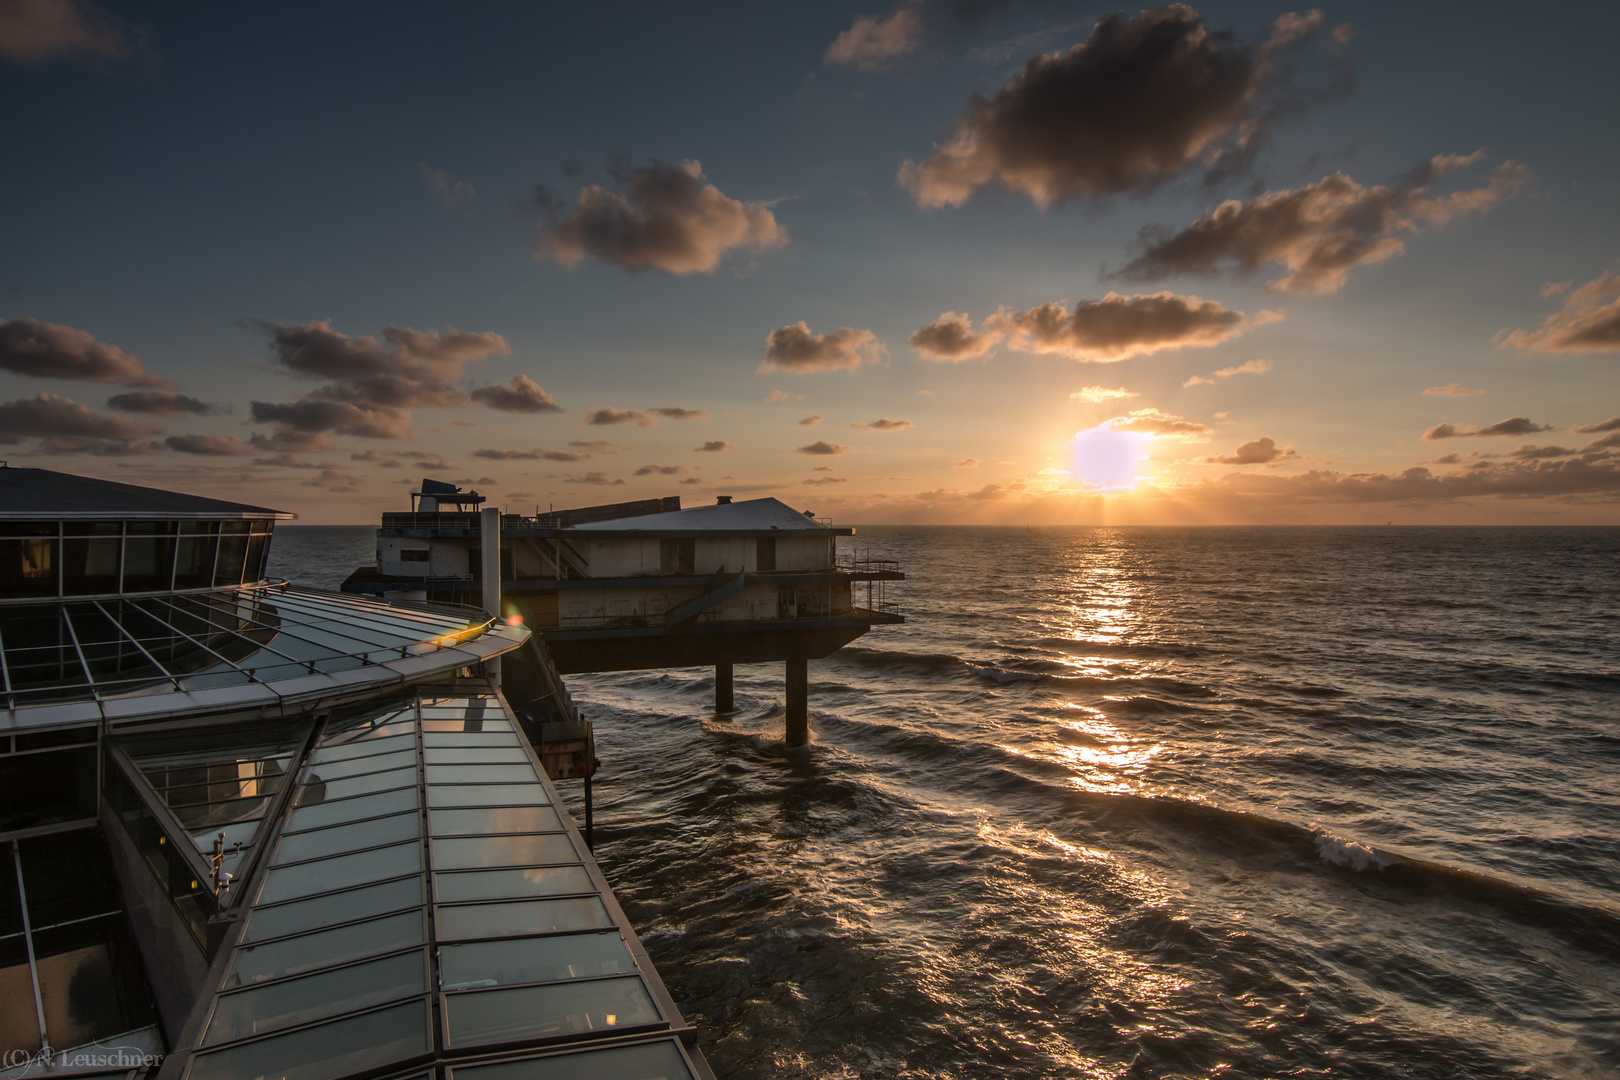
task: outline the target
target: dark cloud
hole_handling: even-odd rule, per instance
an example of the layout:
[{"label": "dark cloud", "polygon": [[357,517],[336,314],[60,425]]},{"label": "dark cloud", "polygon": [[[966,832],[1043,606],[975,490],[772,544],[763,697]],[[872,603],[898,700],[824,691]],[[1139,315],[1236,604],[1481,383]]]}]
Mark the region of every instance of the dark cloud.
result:
[{"label": "dark cloud", "polygon": [[86,453],[105,457],[162,450],[162,443],[139,441],[159,431],[158,427],[142,423],[127,417],[98,413],[67,397],[43,393],[31,399],[26,398],[0,403],[0,445],[16,445],[29,438],[38,439],[40,452],[55,454]]},{"label": "dark cloud", "polygon": [[802,485],[816,486],[849,482],[844,478],[833,476],[823,476],[815,478],[808,478],[801,481]]},{"label": "dark cloud", "polygon": [[1279,263],[1287,272],[1268,286],[1276,291],[1332,293],[1343,285],[1351,269],[1400,255],[1405,250],[1402,236],[1445,225],[1462,216],[1486,211],[1521,188],[1529,178],[1528,170],[1510,161],[1495,168],[1482,186],[1430,197],[1429,184],[1482,160],[1483,151],[1468,155],[1437,155],[1393,185],[1365,187],[1340,172],[1298,189],[1263,193],[1247,202],[1228,200],[1178,233],[1160,225],[1144,226],[1133,246],[1134,257],[1111,277],[1134,281],[1157,281],[1177,275],[1256,275],[1267,263]]},{"label": "dark cloud", "polygon": [[826,441],[822,440],[796,448],[795,452],[803,454],[816,456],[823,455],[840,455],[850,451],[850,447]]},{"label": "dark cloud", "polygon": [[818,426],[823,422],[823,417],[819,414],[813,414],[803,418],[798,422],[798,426],[811,427]]},{"label": "dark cloud", "polygon": [[154,415],[177,416],[189,414],[206,415],[219,411],[213,406],[194,398],[169,391],[133,391],[108,398],[107,407],[123,411]]},{"label": "dark cloud", "polygon": [[[252,463],[256,466],[298,469],[303,470],[339,470],[337,462],[329,460],[310,462],[292,453],[281,453],[273,456],[254,458]],[[351,454],[349,460],[359,462],[374,462],[381,461],[388,466],[398,466],[401,462],[390,460],[385,461],[374,451],[369,451],[363,454]]]},{"label": "dark cloud", "polygon": [[363,482],[361,477],[331,468],[323,468],[319,475],[300,482],[300,486],[315,488],[322,488],[332,493],[352,493],[361,490]]},{"label": "dark cloud", "polygon": [[667,476],[682,475],[691,471],[690,467],[683,465],[662,466],[647,464],[636,469],[634,475],[639,476],[658,475]]},{"label": "dark cloud", "polygon": [[818,335],[812,334],[806,322],[802,321],[776,329],[768,335],[764,359],[758,367],[759,372],[778,371],[811,372],[855,369],[865,364],[879,364],[886,350],[872,331],[845,327]]},{"label": "dark cloud", "polygon": [[531,450],[501,449],[480,449],[473,452],[472,457],[490,460],[542,460],[567,463],[576,463],[591,459],[593,455],[589,452],[556,450],[544,448],[538,448]]},{"label": "dark cloud", "polygon": [[645,428],[655,426],[658,421],[645,410],[629,410],[607,407],[590,410],[587,414],[586,423],[595,426],[609,426],[632,423]]},{"label": "dark cloud", "polygon": [[1347,68],[1336,68],[1329,88],[1313,95],[1296,87],[1290,76],[1290,58],[1323,26],[1321,13],[1281,15],[1258,42],[1244,43],[1229,32],[1210,32],[1194,9],[1178,4],[1128,16],[1117,14],[1100,18],[1086,40],[1067,51],[1033,57],[1014,80],[991,97],[975,95],[929,160],[903,163],[898,179],[924,208],[962,205],[977,189],[995,181],[1044,207],[1071,198],[1093,199],[1120,193],[1149,191],[1192,168],[1203,166],[1212,182],[1243,170],[1267,138],[1270,125],[1284,114],[1343,92],[1348,86]]},{"label": "dark cloud", "polygon": [[1236,465],[1271,464],[1298,456],[1292,446],[1280,449],[1270,437],[1261,438],[1239,445],[1233,454],[1212,456],[1201,459],[1204,463]]},{"label": "dark cloud", "polygon": [[93,4],[79,0],[8,0],[0,6],[0,55],[25,65],[35,65],[55,58],[75,56],[115,59],[129,55],[130,49],[125,34],[115,19]]},{"label": "dark cloud", "polygon": [[868,423],[851,423],[849,427],[856,430],[871,431],[889,431],[905,429],[914,426],[910,420],[898,420],[886,418],[881,418]]},{"label": "dark cloud", "polygon": [[1435,441],[1451,438],[1468,437],[1515,437],[1555,430],[1552,426],[1537,425],[1527,418],[1516,416],[1482,427],[1443,423],[1430,428],[1422,436],[1424,440]]},{"label": "dark cloud", "polygon": [[1583,453],[1588,453],[1600,450],[1616,448],[1620,448],[1620,431],[1614,431],[1590,443],[1583,449]]},{"label": "dark cloud", "polygon": [[679,484],[684,485],[699,485],[706,482],[702,478],[694,477],[690,477],[679,481]]},{"label": "dark cloud", "polygon": [[1612,417],[1604,421],[1592,424],[1572,427],[1570,431],[1580,434],[1594,434],[1615,431],[1620,431],[1620,417]]},{"label": "dark cloud", "polygon": [[932,322],[914,332],[908,341],[920,355],[929,360],[956,362],[980,357],[992,350],[997,342],[996,335],[976,332],[972,328],[969,316],[948,310]]},{"label": "dark cloud", "polygon": [[567,477],[563,482],[578,484],[598,486],[624,485],[626,482],[622,479],[611,478],[600,472],[590,472],[582,477]]},{"label": "dark cloud", "polygon": [[562,411],[550,394],[526,375],[516,375],[506,384],[475,388],[470,394],[471,399],[499,411],[531,414]]},{"label": "dark cloud", "polygon": [[322,431],[307,431],[285,428],[268,434],[255,430],[248,442],[257,450],[270,453],[314,451],[336,449],[336,440],[329,433]]},{"label": "dark cloud", "polygon": [[699,446],[694,448],[694,452],[713,453],[724,452],[736,448],[726,440],[711,440],[705,442]]},{"label": "dark cloud", "polygon": [[1609,272],[1571,292],[1560,311],[1548,317],[1538,331],[1502,331],[1495,339],[1499,346],[1538,352],[1620,352],[1620,272]]},{"label": "dark cloud", "polygon": [[567,445],[593,453],[612,455],[633,449],[630,444],[619,444],[604,440],[572,440]]},{"label": "dark cloud", "polygon": [[[328,433],[378,439],[399,439],[412,437],[410,413],[403,410],[359,405],[343,402],[306,398],[295,402],[282,404],[253,401],[250,405],[252,421],[279,425],[283,430],[310,435]],[[316,447],[287,445],[276,449],[307,449]]]},{"label": "dark cloud", "polygon": [[680,407],[657,407],[646,411],[668,419],[679,421],[698,421],[712,419],[712,412],[700,409],[688,409]]},{"label": "dark cloud", "polygon": [[1287,477],[1265,474],[1233,474],[1177,494],[1240,496],[1258,505],[1329,503],[1429,502],[1484,497],[1523,498],[1620,493],[1620,459],[1608,458],[1600,460],[1529,461],[1508,463],[1479,462],[1475,468],[1438,475],[1419,465],[1398,474],[1350,474],[1318,470]]},{"label": "dark cloud", "polygon": [[1061,303],[1049,302],[1023,312],[1000,310],[986,321],[987,328],[1005,337],[1008,346],[1023,352],[1063,355],[1079,361],[1107,363],[1170,349],[1213,346],[1283,317],[1279,313],[1263,310],[1251,318],[1216,302],[1167,292],[1127,296],[1109,292],[1102,300],[1080,300],[1071,314]]},{"label": "dark cloud", "polygon": [[124,384],[130,387],[173,391],[178,385],[148,373],[139,357],[97,340],[89,333],[66,326],[25,317],[9,321],[0,318],[0,369],[31,377]]},{"label": "dark cloud", "polygon": [[924,37],[923,0],[908,0],[885,17],[865,15],[857,16],[849,28],[840,33],[826,51],[823,58],[824,64],[848,66],[869,72],[885,71],[920,48]]},{"label": "dark cloud", "polygon": [[420,179],[426,188],[439,199],[447,209],[454,209],[463,199],[475,197],[476,193],[474,185],[466,180],[452,181],[445,172],[431,169],[427,164],[418,163],[416,169]]},{"label": "dark cloud", "polygon": [[253,453],[253,449],[249,444],[234,436],[188,434],[168,437],[165,442],[169,448],[181,453],[203,456],[245,456]]},{"label": "dark cloud", "polygon": [[535,236],[536,259],[550,259],[570,268],[590,256],[634,273],[652,268],[676,275],[714,272],[727,252],[740,247],[763,251],[785,245],[789,239],[766,203],[744,203],[707,184],[699,162],[690,159],[674,165],[658,160],[639,168],[610,164],[609,171],[620,191],[597,185],[583,187],[572,210],[559,196],[538,185],[530,204],[540,217]]},{"label": "dark cloud", "polygon": [[1507,453],[1506,458],[1517,460],[1535,460],[1559,458],[1575,456],[1581,452],[1573,448],[1569,448],[1552,445],[1538,445],[1524,444]]}]

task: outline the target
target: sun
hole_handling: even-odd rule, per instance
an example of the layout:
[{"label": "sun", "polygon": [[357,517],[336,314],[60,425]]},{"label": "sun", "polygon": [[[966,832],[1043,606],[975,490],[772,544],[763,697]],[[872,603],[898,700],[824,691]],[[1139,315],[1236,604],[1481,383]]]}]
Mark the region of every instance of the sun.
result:
[{"label": "sun", "polygon": [[1140,470],[1140,463],[1145,456],[1142,452],[1143,436],[1136,433],[1104,429],[1092,429],[1078,432],[1071,443],[1068,458],[1071,475],[1082,483],[1104,488],[1119,488],[1132,486]]}]

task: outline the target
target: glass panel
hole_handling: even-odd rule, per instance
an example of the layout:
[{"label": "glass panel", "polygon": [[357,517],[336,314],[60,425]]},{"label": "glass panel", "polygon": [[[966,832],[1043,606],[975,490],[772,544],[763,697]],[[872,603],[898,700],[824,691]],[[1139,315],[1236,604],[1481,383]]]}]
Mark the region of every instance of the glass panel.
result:
[{"label": "glass panel", "polygon": [[580,857],[565,834],[549,834],[439,839],[431,840],[433,864],[436,870],[470,869],[503,866],[516,866],[579,862]]},{"label": "glass panel", "polygon": [[426,761],[431,765],[443,765],[469,763],[528,764],[528,758],[522,749],[516,746],[508,748],[490,747],[445,748],[441,747],[426,749]]},{"label": "glass panel", "polygon": [[532,833],[561,831],[563,827],[558,814],[549,807],[503,807],[499,808],[476,809],[434,810],[431,815],[431,829],[434,836],[475,835],[498,833]]},{"label": "glass panel", "polygon": [[354,725],[338,728],[330,727],[321,740],[321,746],[332,747],[373,739],[408,733],[415,731],[415,711],[404,711],[377,718],[371,718],[358,722],[346,722]]},{"label": "glass panel", "polygon": [[430,748],[438,747],[505,746],[517,746],[518,742],[515,735],[501,732],[475,733],[456,733],[430,732],[424,734],[424,745]]},{"label": "glass panel", "polygon": [[387,790],[416,783],[417,773],[414,767],[326,781],[311,775],[300,790],[298,805],[303,806],[319,803],[331,799]]},{"label": "glass panel", "polygon": [[[125,541],[123,580],[123,591],[130,592],[168,590],[170,586],[175,550],[175,539],[171,536],[132,536]],[[139,523],[131,523],[131,530]]]},{"label": "glass panel", "polygon": [[319,802],[295,809],[288,819],[287,831],[291,832],[415,809],[418,807],[418,789],[414,786],[382,793],[328,802]]},{"label": "glass panel", "polygon": [[583,866],[553,867],[435,874],[436,896],[441,903],[472,900],[518,898],[559,894],[595,892],[595,888]]},{"label": "glass panel", "polygon": [[96,816],[96,752],[94,747],[81,747],[53,753],[0,758],[0,830],[21,829]]},{"label": "glass panel", "polygon": [[212,533],[217,531],[217,523],[205,523],[182,522],[177,549],[177,557],[174,587],[180,589],[208,587],[212,585],[217,539]]},{"label": "glass panel", "polygon": [[408,729],[405,733],[393,738],[369,738],[358,741],[347,741],[334,746],[323,745],[311,754],[310,759],[313,764],[344,760],[403,750],[413,750],[415,741],[414,731]]},{"label": "glass panel", "polygon": [[351,855],[272,869],[257,902],[266,903],[347,888],[421,871],[421,852],[419,843],[409,843]]},{"label": "glass panel", "polygon": [[351,1012],[367,1006],[426,991],[424,958],[420,950],[251,990],[221,995],[202,1041],[204,1045],[216,1045],[302,1023],[340,1012]]},{"label": "glass panel", "polygon": [[280,1080],[328,1080],[424,1053],[429,1049],[425,1006],[418,1001],[194,1057],[188,1080],[240,1080],[245,1077],[274,1077]]},{"label": "glass panel", "polygon": [[638,977],[455,994],[447,997],[449,1044],[458,1047],[591,1031],[605,1031],[658,1022],[662,1019]]},{"label": "glass panel", "polygon": [[538,783],[518,784],[461,786],[435,786],[428,790],[429,807],[469,807],[516,804],[521,805],[546,804],[550,801],[544,788]]},{"label": "glass panel", "polygon": [[600,900],[594,897],[573,899],[554,899],[439,907],[436,917],[439,938],[444,941],[486,938],[528,936],[541,933],[610,928],[611,923]]},{"label": "glass panel", "polygon": [[453,733],[510,732],[512,728],[499,712],[492,711],[489,717],[468,717],[459,711],[454,712],[423,708],[423,732]]},{"label": "glass panel", "polygon": [[415,839],[420,836],[420,816],[412,812],[391,817],[286,836],[278,846],[275,863],[279,865]]},{"label": "glass panel", "polygon": [[136,947],[121,914],[34,932],[33,941],[46,1027],[51,1040],[71,1048],[151,1024],[155,1018],[153,1004]]},{"label": "glass panel", "polygon": [[327,761],[310,767],[307,783],[327,782],[344,777],[412,765],[416,760],[414,747],[404,751],[380,755],[359,757],[344,761]]},{"label": "glass panel", "polygon": [[[99,830],[91,828],[19,841],[19,845],[30,923],[35,930],[55,924],[121,910],[123,905],[106,845]],[[0,872],[16,873],[10,865],[9,845],[0,845]]]},{"label": "glass panel", "polygon": [[[218,559],[215,568],[213,584],[217,586],[238,585],[242,580],[247,551],[248,538],[245,534],[247,526],[245,522],[222,522],[221,526],[223,534],[220,539]],[[236,531],[236,526],[241,526],[241,532]]]},{"label": "glass panel", "polygon": [[119,565],[122,540],[117,536],[104,538],[65,539],[63,543],[62,581],[64,595],[115,593],[119,592]]},{"label": "glass panel", "polygon": [[[26,941],[20,936],[0,941],[0,1001],[6,1004],[0,1011],[0,1048],[7,1051],[20,1049],[32,1052],[40,1049],[41,1043],[33,1000],[33,985],[28,962]],[[9,845],[0,844],[0,855],[10,858]]]},{"label": "glass panel", "polygon": [[534,768],[530,764],[515,765],[427,765],[426,776],[428,784],[453,783],[484,783],[533,781],[536,776]]},{"label": "glass panel", "polygon": [[455,1080],[599,1080],[605,1076],[616,1080],[693,1080],[680,1052],[672,1041],[662,1040],[653,1043],[502,1062],[454,1069]]},{"label": "glass panel", "polygon": [[635,965],[622,938],[617,933],[564,935],[444,946],[439,950],[442,986],[445,991],[635,973]]},{"label": "glass panel", "polygon": [[244,933],[242,941],[258,941],[316,929],[338,923],[370,918],[384,913],[421,905],[423,901],[422,878],[415,877],[295,902],[253,909]]},{"label": "glass panel", "polygon": [[35,538],[0,539],[0,594],[9,597],[38,596],[56,596],[58,591],[58,541],[54,536]]},{"label": "glass panel", "polygon": [[251,984],[425,943],[425,914],[418,910],[260,945],[241,946],[237,950],[224,985],[227,989]]}]

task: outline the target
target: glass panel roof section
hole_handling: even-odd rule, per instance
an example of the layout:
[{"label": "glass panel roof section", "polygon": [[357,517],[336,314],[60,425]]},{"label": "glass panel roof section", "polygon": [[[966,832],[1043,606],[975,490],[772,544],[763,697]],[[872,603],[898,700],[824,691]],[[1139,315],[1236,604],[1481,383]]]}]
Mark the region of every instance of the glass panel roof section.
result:
[{"label": "glass panel roof section", "polygon": [[603,1049],[599,1048],[483,1064],[455,1067],[452,1080],[596,1080],[610,1076],[617,1080],[691,1080],[692,1074],[676,1041],[666,1038],[658,1041]]},{"label": "glass panel roof section", "polygon": [[[424,695],[410,711],[393,706],[368,717],[323,723],[296,774],[281,826],[263,839],[264,863],[244,889],[246,911],[226,957],[192,1056],[190,1077],[291,1076],[328,1080],[359,1071],[420,1067],[428,1055],[445,1067],[479,1053],[581,1045],[643,1032],[688,1033],[615,904],[571,821],[555,808],[555,794],[502,702],[495,694]],[[370,777],[388,777],[391,789],[358,793],[346,785]],[[677,1049],[667,1077],[690,1077],[685,1056]],[[437,999],[442,1028],[420,1027]],[[455,765],[434,766],[440,752],[455,754]],[[396,767],[356,774],[368,761]]]}]

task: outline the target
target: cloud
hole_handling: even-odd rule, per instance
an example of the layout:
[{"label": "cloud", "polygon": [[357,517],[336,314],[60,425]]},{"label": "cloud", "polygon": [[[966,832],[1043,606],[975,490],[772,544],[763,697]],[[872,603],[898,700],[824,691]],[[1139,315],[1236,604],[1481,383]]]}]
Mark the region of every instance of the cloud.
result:
[{"label": "cloud", "polygon": [[1423,440],[1433,441],[1462,437],[1513,437],[1555,430],[1555,427],[1538,425],[1526,418],[1515,416],[1481,427],[1443,423],[1430,428],[1422,435]]},{"label": "cloud", "polygon": [[1316,470],[1292,476],[1245,473],[1234,474],[1177,494],[1195,497],[1202,493],[1222,497],[1237,495],[1258,505],[1329,503],[1429,502],[1486,497],[1518,498],[1620,493],[1620,460],[1609,458],[1601,460],[1524,461],[1498,464],[1483,461],[1478,467],[1437,475],[1420,465],[1396,474],[1351,474]]},{"label": "cloud", "polygon": [[801,485],[814,486],[842,483],[848,482],[847,478],[832,476],[823,476],[814,478],[807,478],[801,481]]},{"label": "cloud", "polygon": [[634,449],[630,444],[619,444],[604,440],[571,440],[568,445],[588,452],[611,455]]},{"label": "cloud", "polygon": [[678,421],[702,421],[712,419],[712,412],[700,409],[688,409],[680,407],[659,407],[647,410],[662,417]]},{"label": "cloud", "polygon": [[0,54],[23,65],[34,65],[59,57],[83,55],[116,59],[128,55],[129,47],[115,20],[93,4],[74,0],[13,0],[0,6]]},{"label": "cloud", "polygon": [[1460,397],[1485,395],[1485,390],[1466,388],[1457,383],[1451,383],[1443,386],[1436,386],[1427,388],[1422,391],[1423,396],[1455,396]]},{"label": "cloud", "polygon": [[621,191],[593,184],[580,190],[574,209],[549,190],[537,185],[531,204],[541,217],[535,235],[535,256],[571,268],[589,256],[634,273],[654,268],[677,276],[695,273],[713,273],[729,250],[744,248],[763,251],[787,245],[788,237],[765,202],[746,203],[722,194],[713,184],[707,184],[699,162],[689,159],[674,165],[655,159],[650,165],[633,169],[625,165],[611,165],[608,170]]},{"label": "cloud", "polygon": [[983,501],[990,500],[998,500],[1008,496],[1009,491],[1001,485],[995,484],[987,484],[982,488],[965,496],[967,499]]},{"label": "cloud", "polygon": [[169,391],[133,391],[108,398],[107,407],[122,411],[154,415],[175,416],[190,414],[205,415],[220,411],[213,406],[194,398]]},{"label": "cloud", "polygon": [[1069,395],[1070,401],[1078,401],[1086,403],[1100,403],[1114,400],[1138,397],[1138,393],[1122,388],[1111,389],[1098,385],[1085,387],[1080,390]]},{"label": "cloud", "polygon": [[111,345],[99,342],[89,333],[66,326],[25,317],[9,321],[0,318],[0,369],[31,377],[124,384],[130,387],[174,391],[177,384],[147,373],[140,358]]},{"label": "cloud", "polygon": [[974,332],[969,315],[948,311],[910,335],[909,342],[918,353],[926,359],[938,361],[958,362],[983,356],[992,350],[998,342],[997,334]]},{"label": "cloud", "polygon": [[957,461],[953,467],[956,468],[977,468],[980,463],[978,459],[970,457]]},{"label": "cloud", "polygon": [[[254,401],[249,404],[253,421],[277,425],[285,430],[312,435],[328,433],[378,439],[404,439],[412,436],[410,412],[402,410],[358,405],[342,402],[306,398],[292,403],[282,404]],[[310,447],[287,446],[277,448],[298,449]]]},{"label": "cloud", "polygon": [[464,180],[453,181],[442,171],[432,170],[427,164],[417,163],[416,170],[421,180],[428,190],[438,198],[448,210],[455,208],[462,199],[475,197],[476,191],[473,184]]},{"label": "cloud", "polygon": [[768,337],[765,358],[758,367],[759,372],[777,371],[810,372],[838,370],[853,370],[864,364],[878,364],[887,351],[872,331],[845,327],[818,335],[812,334],[806,322],[801,321],[772,331]]},{"label": "cloud", "polygon": [[914,426],[910,420],[898,420],[886,418],[881,418],[868,423],[851,423],[849,427],[856,430],[869,431],[888,431],[899,430]]},{"label": "cloud", "polygon": [[690,467],[683,465],[662,466],[647,464],[636,469],[633,475],[640,476],[656,475],[667,476],[682,475],[691,471]]},{"label": "cloud", "polygon": [[1127,296],[1109,292],[1102,300],[1080,300],[1071,314],[1062,303],[1050,302],[1020,313],[1001,309],[987,320],[987,327],[1006,335],[1007,346],[1025,352],[1062,355],[1079,361],[1107,363],[1170,349],[1214,346],[1283,317],[1279,313],[1263,310],[1252,318],[1215,302],[1168,292]]},{"label": "cloud", "polygon": [[1263,437],[1239,445],[1233,454],[1207,457],[1200,460],[1207,464],[1247,465],[1260,464],[1269,464],[1298,457],[1293,447],[1278,448],[1271,437]]},{"label": "cloud", "polygon": [[819,414],[813,414],[803,418],[798,422],[798,426],[811,427],[819,426],[823,422],[823,417]]},{"label": "cloud", "polygon": [[857,17],[849,28],[839,34],[823,55],[823,64],[848,66],[869,72],[879,72],[890,69],[899,60],[917,51],[923,39],[922,0],[907,0],[886,17],[863,15]]},{"label": "cloud", "polygon": [[[1127,17],[1119,13],[1100,18],[1085,41],[1068,50],[1033,57],[1010,83],[990,97],[974,95],[933,155],[922,163],[905,160],[897,178],[923,208],[961,205],[978,189],[994,181],[1044,207],[1072,198],[1095,199],[1115,194],[1148,192],[1193,167],[1204,166],[1213,180],[1243,168],[1267,138],[1270,124],[1285,111],[1299,111],[1312,101],[1289,84],[1287,58],[1322,27],[1321,13],[1280,16],[1257,43],[1244,43],[1228,32],[1210,32],[1194,9],[1178,4]],[[1348,83],[1341,71],[1338,85],[1315,97],[1336,97]]]},{"label": "cloud", "polygon": [[586,424],[596,426],[611,426],[629,423],[634,423],[645,428],[656,426],[658,420],[645,411],[619,409],[611,407],[603,407],[588,411],[586,418]]},{"label": "cloud", "polygon": [[1430,183],[1481,161],[1483,150],[1469,155],[1436,155],[1394,185],[1365,187],[1340,172],[1298,189],[1266,192],[1248,201],[1228,200],[1178,233],[1160,225],[1143,226],[1133,247],[1134,257],[1110,277],[1137,282],[1158,281],[1176,275],[1256,275],[1267,263],[1280,263],[1287,272],[1267,285],[1275,291],[1332,293],[1344,285],[1350,270],[1403,254],[1402,234],[1414,235],[1473,213],[1482,213],[1517,192],[1530,179],[1527,168],[1507,161],[1493,169],[1483,186],[1436,197],[1428,195]]},{"label": "cloud", "polygon": [[1591,434],[1620,431],[1620,417],[1612,417],[1604,421],[1592,424],[1572,427],[1570,431],[1580,434]]},{"label": "cloud", "polygon": [[793,393],[783,390],[777,389],[770,392],[763,400],[772,403],[788,403],[796,401],[801,401],[805,399],[805,395]]},{"label": "cloud", "polygon": [[1536,460],[1558,458],[1574,456],[1582,452],[1573,448],[1569,448],[1552,445],[1541,445],[1523,444],[1506,454],[1507,458],[1517,460]]},{"label": "cloud", "polygon": [[711,440],[705,442],[699,446],[694,448],[694,452],[711,453],[716,453],[725,452],[734,449],[734,445],[724,440]]},{"label": "cloud", "polygon": [[238,437],[230,436],[188,434],[168,437],[165,442],[170,449],[183,453],[202,456],[245,456],[253,453],[253,448]]},{"label": "cloud", "polygon": [[1614,431],[1590,443],[1583,449],[1583,454],[1605,449],[1620,448],[1620,431]]},{"label": "cloud", "polygon": [[582,477],[566,477],[563,482],[586,485],[603,486],[622,485],[626,482],[622,479],[613,479],[600,472],[590,472]]},{"label": "cloud", "polygon": [[1228,378],[1238,374],[1261,373],[1269,372],[1272,368],[1272,362],[1268,359],[1260,359],[1247,362],[1243,364],[1220,369],[1207,376],[1193,375],[1182,384],[1184,389],[1197,385],[1212,385],[1218,380]]},{"label": "cloud", "polygon": [[850,447],[826,441],[821,440],[813,443],[795,448],[796,453],[815,456],[830,455],[840,455],[850,451]]},{"label": "cloud", "polygon": [[502,449],[480,449],[473,451],[472,457],[489,460],[542,460],[569,463],[576,463],[591,459],[593,455],[589,452],[577,451],[565,451],[542,448],[530,450]]},{"label": "cloud", "polygon": [[1161,412],[1155,408],[1145,408],[1103,421],[1096,430],[1128,431],[1157,437],[1174,438],[1190,441],[1209,435],[1212,431],[1206,425]]},{"label": "cloud", "polygon": [[470,392],[471,399],[498,411],[531,414],[562,411],[551,395],[527,376],[518,373],[507,384],[479,387]]},{"label": "cloud", "polygon": [[83,404],[63,396],[43,393],[31,399],[26,398],[0,403],[0,445],[15,445],[27,438],[40,439],[39,450],[48,453],[89,453],[104,456],[146,452],[161,448],[161,444],[136,444],[142,439],[159,431],[157,426],[144,424],[123,416],[96,413]]},{"label": "cloud", "polygon": [[1499,333],[1494,340],[1499,346],[1537,352],[1605,352],[1620,351],[1620,271],[1611,271],[1571,292],[1560,311],[1548,316],[1539,330],[1528,332],[1520,330]]}]

